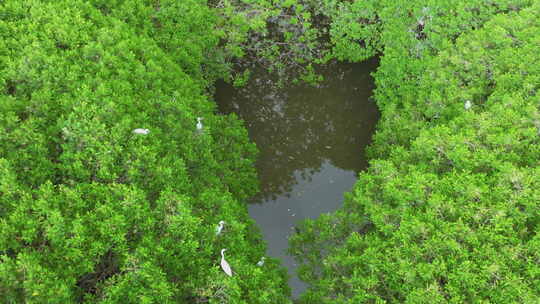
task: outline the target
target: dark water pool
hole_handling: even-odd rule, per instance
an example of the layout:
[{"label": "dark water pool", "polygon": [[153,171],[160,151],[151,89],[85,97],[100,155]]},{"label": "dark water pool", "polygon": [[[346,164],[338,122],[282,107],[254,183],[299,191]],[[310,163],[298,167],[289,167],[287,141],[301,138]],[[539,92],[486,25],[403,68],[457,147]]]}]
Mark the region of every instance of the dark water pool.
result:
[{"label": "dark water pool", "polygon": [[376,59],[360,64],[333,64],[319,71],[326,79],[316,87],[303,84],[278,88],[274,80],[263,71],[256,71],[247,86],[237,89],[225,83],[217,83],[216,97],[221,113],[235,113],[245,121],[251,140],[255,142],[260,152],[257,167],[262,190],[249,207],[249,214],[256,220],[268,245],[268,255],[280,259],[288,270],[294,299],[306,288],[296,275],[296,265],[293,258],[286,253],[289,236],[298,222],[307,218],[316,218],[322,213],[332,212],[341,206],[344,192],[349,191],[356,180],[357,173],[365,168],[367,164],[363,151],[369,142],[379,116],[375,103],[370,98],[374,85],[371,75],[377,65]]}]

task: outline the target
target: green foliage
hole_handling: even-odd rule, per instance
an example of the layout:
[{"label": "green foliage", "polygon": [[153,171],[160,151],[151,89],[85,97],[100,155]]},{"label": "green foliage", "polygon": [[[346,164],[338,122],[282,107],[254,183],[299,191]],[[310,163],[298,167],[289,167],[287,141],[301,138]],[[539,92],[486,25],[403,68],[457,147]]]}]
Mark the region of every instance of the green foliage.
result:
[{"label": "green foliage", "polygon": [[[290,303],[285,270],[270,258],[262,268],[255,265],[266,250],[242,203],[258,190],[253,162],[257,150],[236,117],[216,115],[215,105],[204,95],[217,78],[228,77],[233,67],[249,67],[242,58],[267,67],[282,77],[316,81],[313,66],[333,59],[357,61],[382,53],[375,96],[383,114],[371,151],[372,161],[339,211],[305,223],[290,243],[301,264],[301,277],[312,286],[300,301],[304,303],[507,303],[534,303],[540,296],[540,242],[539,231],[540,172],[538,168],[540,127],[539,2],[532,0],[455,1],[295,0],[166,0],[20,1],[10,0],[0,3],[0,293],[7,303]],[[229,278],[219,269],[220,249],[225,248],[235,276]],[[227,222],[223,234],[215,236],[215,228],[220,219]],[[240,85],[250,74],[242,70],[235,82]],[[196,131],[196,117],[203,117],[203,132]],[[131,133],[134,128],[149,128],[149,135]]]},{"label": "green foliage", "polygon": [[[389,4],[381,11],[383,56],[377,74],[377,99],[382,111],[382,118],[372,151],[373,159],[368,170],[362,173],[352,192],[347,194],[344,207],[335,213],[305,223],[291,241],[291,250],[301,263],[301,278],[311,285],[301,299],[303,303],[536,303],[540,295],[539,237],[540,221],[540,172],[537,165],[540,154],[540,57],[537,51],[540,39],[540,3],[496,1],[482,2],[422,4],[430,9],[415,8],[415,1],[409,4]],[[414,26],[415,18],[432,11],[432,17],[426,18],[423,34],[413,32],[407,37],[406,26]],[[412,14],[411,18],[389,18],[390,13]],[[430,46],[419,53],[413,47],[419,43]],[[464,106],[467,99],[473,106],[467,110]]]},{"label": "green foliage", "polygon": [[[379,43],[382,47],[378,51],[383,52],[380,67],[375,74],[376,83],[375,98],[378,104],[389,115],[382,115],[379,131],[374,137],[374,144],[370,152],[370,157],[387,157],[391,152],[393,144],[406,146],[425,128],[438,119],[437,105],[428,106],[417,96],[425,90],[419,90],[418,83],[422,77],[438,69],[434,59],[441,51],[450,49],[459,35],[480,28],[495,15],[518,11],[534,2],[530,0],[515,1],[498,0],[489,2],[475,1],[409,1],[405,3],[398,1],[388,1],[388,3],[379,3],[377,9],[378,17],[383,25]],[[438,102],[430,99],[429,103]]]},{"label": "green foliage", "polygon": [[[288,303],[285,271],[271,258],[262,269],[255,264],[266,251],[242,201],[256,193],[257,186],[253,160],[257,152],[241,123],[235,117],[216,115],[214,105],[203,93],[212,80],[225,74],[226,68],[214,55],[220,36],[214,30],[217,18],[203,1],[12,1],[0,4],[0,280],[0,293],[5,303]],[[219,267],[221,248],[227,248],[227,259],[235,273],[231,279]],[[216,225],[221,219],[227,222],[224,233],[215,236]],[[196,132],[196,117],[203,117],[204,131]],[[148,128],[151,133],[144,135],[131,133],[134,128]]]},{"label": "green foliage", "polygon": [[[315,76],[311,65],[325,63],[334,59],[357,62],[364,60],[384,51],[386,60],[393,60],[393,65],[399,64],[403,69],[385,71],[383,63],[381,73],[385,76],[378,78],[399,77],[387,85],[395,85],[398,80],[402,82],[414,75],[423,64],[424,57],[445,47],[462,33],[479,27],[496,13],[516,11],[531,4],[531,0],[510,1],[506,0],[484,1],[445,1],[345,0],[212,0],[211,4],[218,17],[221,38],[224,48],[220,58],[233,65],[236,72],[258,65],[264,66],[283,80],[298,79],[313,81]],[[404,62],[398,62],[406,53],[413,58]]]},{"label": "green foliage", "polygon": [[[393,64],[382,64],[380,81],[386,80],[385,86],[392,86],[412,79],[419,69],[423,68],[426,55],[436,54],[440,49],[446,47],[462,33],[479,27],[495,14],[516,11],[531,4],[532,0],[509,1],[505,0],[484,1],[446,0],[441,1],[349,0],[212,0],[211,4],[218,17],[223,50],[219,57],[230,63],[234,63],[233,70],[241,75],[242,70],[258,65],[264,66],[270,71],[275,73],[284,81],[290,79],[302,79],[312,82],[315,76],[311,66],[335,59],[356,62],[364,60],[384,51],[384,58]],[[406,94],[414,85],[400,88],[402,94]],[[384,66],[400,66],[400,69],[386,71]],[[378,93],[381,95],[387,94],[386,89]],[[387,96],[380,96],[381,103]],[[402,60],[405,55],[409,60]]]},{"label": "green foliage", "polygon": [[331,59],[328,34],[331,19],[337,11],[338,1],[334,0],[212,0],[214,9],[219,17],[222,30],[221,35],[224,42],[224,55],[228,62],[235,63],[234,67],[236,71],[257,66],[262,66],[279,76],[280,81],[284,82],[291,79],[301,78],[305,81],[314,81],[318,78],[314,75],[313,64],[323,63]]}]

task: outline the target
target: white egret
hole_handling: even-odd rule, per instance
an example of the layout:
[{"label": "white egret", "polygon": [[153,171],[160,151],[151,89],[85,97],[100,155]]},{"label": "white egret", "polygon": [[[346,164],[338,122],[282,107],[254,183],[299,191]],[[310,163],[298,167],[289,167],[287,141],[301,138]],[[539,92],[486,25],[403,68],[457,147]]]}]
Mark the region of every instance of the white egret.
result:
[{"label": "white egret", "polygon": [[466,100],[464,104],[464,106],[465,110],[469,110],[472,106],[472,104],[470,100]]},{"label": "white egret", "polygon": [[216,236],[220,234],[222,231],[224,227],[224,225],[226,222],[222,220],[221,222],[220,220],[218,227],[216,229]]},{"label": "white egret", "polygon": [[140,134],[145,135],[149,134],[150,130],[148,129],[137,128],[132,131],[135,134]]},{"label": "white egret", "polygon": [[199,133],[202,132],[203,126],[203,125],[201,121],[204,118],[198,117],[197,116],[197,121],[196,128]]},{"label": "white egret", "polygon": [[224,252],[228,249],[222,249],[221,252],[221,266],[223,270],[228,276],[232,276],[232,272],[231,268],[229,264],[225,259],[224,256]]},{"label": "white egret", "polygon": [[265,257],[263,257],[258,261],[257,266],[258,266],[260,267],[264,265],[265,259]]}]

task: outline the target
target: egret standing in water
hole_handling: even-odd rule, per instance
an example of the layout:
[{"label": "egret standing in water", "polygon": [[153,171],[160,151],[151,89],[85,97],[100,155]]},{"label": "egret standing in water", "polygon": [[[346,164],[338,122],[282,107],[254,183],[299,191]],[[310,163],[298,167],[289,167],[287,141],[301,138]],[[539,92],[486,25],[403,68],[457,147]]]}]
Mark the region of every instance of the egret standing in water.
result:
[{"label": "egret standing in water", "polygon": [[225,259],[224,256],[224,252],[228,249],[222,249],[221,252],[221,267],[223,270],[227,275],[232,277],[232,272],[231,268],[229,264]]},{"label": "egret standing in water", "polygon": [[264,265],[265,259],[265,257],[263,257],[258,261],[257,266],[258,266],[260,267]]},{"label": "egret standing in water", "polygon": [[150,132],[149,129],[148,129],[137,128],[133,130],[132,133],[137,134],[147,135]]},{"label": "egret standing in water", "polygon": [[223,221],[220,221],[217,228],[216,229],[216,236],[220,235],[224,227],[224,225],[226,222],[222,220]]}]

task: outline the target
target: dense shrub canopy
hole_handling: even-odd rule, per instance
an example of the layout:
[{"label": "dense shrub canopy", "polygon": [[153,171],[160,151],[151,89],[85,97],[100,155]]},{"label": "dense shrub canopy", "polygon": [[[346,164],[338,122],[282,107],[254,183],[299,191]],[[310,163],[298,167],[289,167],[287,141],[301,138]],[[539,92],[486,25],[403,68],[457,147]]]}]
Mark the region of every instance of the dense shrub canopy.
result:
[{"label": "dense shrub canopy", "polygon": [[[233,116],[218,115],[207,95],[216,78],[229,78],[233,61],[243,68],[241,58],[255,61],[285,77],[290,70],[310,81],[314,79],[311,63],[324,63],[332,59],[358,61],[380,54],[375,98],[383,114],[370,153],[372,160],[339,212],[305,223],[291,241],[291,250],[301,262],[301,278],[311,285],[300,301],[304,303],[535,303],[540,297],[540,168],[540,52],[540,2],[536,0],[449,1],[341,0],[56,0],[3,1],[0,5],[0,297],[8,303],[290,303],[285,271],[271,258],[261,267],[255,265],[266,249],[243,203],[258,190],[253,162],[257,152],[241,122]],[[227,277],[218,266],[222,247],[235,275]],[[215,228],[221,219],[227,223],[218,237]],[[133,134],[135,128],[149,129],[149,134]],[[202,117],[203,131],[196,129],[197,118]]]},{"label": "dense shrub canopy", "polygon": [[[421,9],[397,10],[397,5],[387,5],[383,11],[381,41],[384,52],[377,74],[377,100],[382,111],[382,119],[371,151],[373,159],[367,172],[362,173],[353,191],[346,196],[345,206],[334,214],[306,222],[291,242],[292,250],[303,263],[301,277],[312,285],[302,300],[307,303],[535,303],[540,297],[540,226],[540,172],[538,168],[540,156],[540,52],[540,2],[531,3],[485,4],[446,7],[442,2]],[[410,13],[424,22],[422,34],[413,30],[408,37],[405,26],[415,26],[411,19],[383,17],[388,11]],[[465,106],[468,100],[472,106],[467,110]]]},{"label": "dense shrub canopy", "polygon": [[[271,259],[262,267],[255,266],[265,249],[242,202],[255,193],[257,186],[252,162],[256,151],[241,123],[235,117],[216,115],[214,106],[204,95],[204,90],[215,77],[223,76],[216,62],[207,59],[219,43],[219,34],[214,32],[216,17],[203,1],[151,1],[3,1],[0,8],[0,293],[4,303],[70,303],[74,302],[135,303],[288,303],[285,271]],[[234,271],[233,278],[227,277],[219,267],[221,248],[227,248],[227,259]],[[226,220],[225,232],[216,237],[215,230],[219,220]],[[204,131],[196,132],[196,117],[203,117]],[[134,128],[147,128],[151,132],[146,135],[131,133]]]}]

